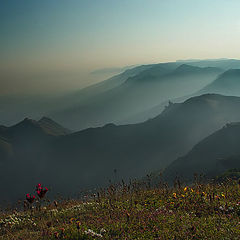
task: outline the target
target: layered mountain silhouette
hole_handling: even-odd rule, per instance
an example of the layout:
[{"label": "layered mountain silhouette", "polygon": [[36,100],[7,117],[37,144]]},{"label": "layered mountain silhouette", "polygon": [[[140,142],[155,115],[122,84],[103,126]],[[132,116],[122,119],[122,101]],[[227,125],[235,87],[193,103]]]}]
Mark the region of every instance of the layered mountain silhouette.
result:
[{"label": "layered mountain silhouette", "polygon": [[173,180],[174,177],[177,176],[181,177],[186,180],[192,180],[193,176],[195,173],[207,175],[209,177],[213,177],[224,172],[229,169],[236,168],[240,168],[240,122],[234,123],[227,124],[221,129],[217,131],[211,135],[205,138],[196,145],[193,148],[189,153],[182,157],[177,159],[167,167],[164,173],[165,178]]},{"label": "layered mountain silhouette", "polygon": [[[0,96],[0,113],[1,115],[0,124],[9,125],[21,120],[26,116],[36,119],[44,115],[52,118],[56,120],[61,124],[76,131],[89,127],[98,127],[113,121],[116,124],[129,122],[134,123],[146,120],[160,113],[157,106],[160,105],[162,111],[162,103],[174,99],[186,96],[190,97],[217,78],[222,73],[230,69],[240,69],[240,61],[232,59],[218,59],[214,60],[201,60],[181,61],[166,63],[142,65],[128,69],[124,72],[104,81],[82,89],[71,91],[73,92],[59,96],[32,95],[16,96]],[[227,95],[235,95],[230,93]],[[201,94],[208,92],[202,92]]]},{"label": "layered mountain silhouette", "polygon": [[128,117],[143,111],[169,99],[184,96],[200,89],[204,86],[213,81],[222,71],[221,69],[209,67],[205,68],[196,67],[184,64],[180,65],[176,63],[164,63],[162,64],[158,64],[142,71],[134,76],[130,77],[118,86],[91,97],[90,99],[81,102],[73,107],[66,108],[53,114],[49,114],[50,116],[66,126],[75,130],[92,126],[100,126],[110,122],[119,123]]},{"label": "layered mountain silhouette", "polygon": [[28,118],[26,118],[22,121],[10,127],[6,127],[2,126],[0,129],[0,151],[1,157],[0,161],[10,157],[18,159],[29,159],[34,156],[41,152],[41,150],[45,148],[54,137],[65,135],[70,133],[70,131],[61,126],[49,118],[44,117],[38,121],[33,120]]},{"label": "layered mountain silhouette", "polygon": [[[113,169],[117,169],[119,176],[127,178],[130,177],[140,177],[153,170],[163,168],[176,158],[185,154],[196,144],[210,134],[219,129],[225,124],[229,122],[237,122],[240,118],[240,113],[238,110],[240,106],[240,98],[236,97],[228,97],[212,94],[209,94],[189,99],[183,103],[175,104],[170,104],[160,115],[153,119],[140,124],[118,126],[111,124],[101,127],[88,129],[59,138],[51,149],[50,159],[57,159],[58,165],[58,172],[60,175],[62,169],[71,173],[72,175],[69,179],[77,175],[81,176],[79,185],[90,185],[96,181],[97,183],[106,182],[109,178],[113,177]],[[65,159],[69,159],[67,165]]]},{"label": "layered mountain silhouette", "polygon": [[[185,100],[191,97],[198,96],[204,94],[211,93],[215,93],[230,96],[240,96],[240,69],[230,69],[219,75],[213,82],[209,84],[199,91],[196,92],[182,97],[171,99],[169,99],[173,102],[180,102]],[[133,115],[128,118],[124,119],[121,123],[135,123],[145,121],[150,118],[152,118],[156,116],[161,113],[161,112],[164,108],[168,102],[164,102],[137,114]]]},{"label": "layered mountain silhouette", "polygon": [[0,136],[10,140],[14,140],[20,137],[21,138],[27,138],[43,136],[57,136],[69,134],[71,131],[63,127],[54,121],[49,118],[45,117],[44,117],[37,121],[36,121],[32,119],[26,118],[22,121],[10,127],[1,126],[0,131]]},{"label": "layered mountain silhouette", "polygon": [[[128,78],[133,76],[153,66],[152,63],[148,65],[143,65],[139,66],[129,69],[124,72],[99,83],[97,83],[83,89],[76,89],[69,93],[65,93],[61,95],[47,95],[43,94],[39,95],[12,95],[0,96],[0,112],[1,116],[0,120],[0,124],[9,125],[13,124],[16,122],[21,121],[25,116],[29,116],[31,118],[37,119],[43,116],[49,116],[50,112],[53,116],[54,113],[64,109],[75,108],[80,104],[85,105],[85,102],[91,101],[91,98],[117,87],[127,80]],[[66,117],[71,119],[71,116]]]},{"label": "layered mountain silhouette", "polygon": [[[16,191],[7,196],[14,198],[32,186],[32,182],[46,182],[52,186],[54,190],[67,194],[86,188],[106,185],[109,179],[117,180],[141,177],[154,170],[165,168],[174,160],[186,154],[200,141],[221,128],[227,123],[240,121],[240,97],[228,97],[215,94],[208,94],[192,98],[182,103],[171,104],[157,117],[143,123],[137,124],[118,126],[111,124],[96,128],[92,128],[69,134],[56,134],[55,127],[60,125],[55,124],[53,129],[46,128],[46,122],[53,121],[48,119],[37,121],[27,119],[14,126],[2,129],[0,135],[11,147],[13,154],[9,159],[2,159],[2,171],[0,177],[2,182],[8,181],[8,187],[15,185]],[[9,179],[9,175],[13,175],[20,179],[17,183],[13,180]],[[8,189],[3,190],[8,193]]]}]

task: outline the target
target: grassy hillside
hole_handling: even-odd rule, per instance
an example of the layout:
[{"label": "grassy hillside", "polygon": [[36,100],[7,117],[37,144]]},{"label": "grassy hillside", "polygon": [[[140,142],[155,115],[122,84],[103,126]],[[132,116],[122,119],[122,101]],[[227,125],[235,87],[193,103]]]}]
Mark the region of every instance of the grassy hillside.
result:
[{"label": "grassy hillside", "polygon": [[46,200],[39,211],[36,207],[37,203],[33,203],[32,210],[21,211],[11,210],[0,213],[0,239],[33,239],[115,239],[239,239],[240,229],[240,205],[239,201],[240,193],[240,187],[238,181],[228,181],[223,184],[219,183],[207,183],[203,184],[198,182],[190,186],[184,185],[177,181],[174,188],[170,188],[161,182],[156,186],[152,186],[150,180],[140,184],[132,183],[128,185],[124,183],[117,185],[112,185],[94,195],[86,195],[83,201],[71,200],[52,203]]}]

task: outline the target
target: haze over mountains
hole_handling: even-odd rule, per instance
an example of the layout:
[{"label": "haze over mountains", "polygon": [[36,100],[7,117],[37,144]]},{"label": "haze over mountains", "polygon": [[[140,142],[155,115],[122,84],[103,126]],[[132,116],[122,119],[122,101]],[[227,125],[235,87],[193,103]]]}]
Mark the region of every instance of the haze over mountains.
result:
[{"label": "haze over mountains", "polygon": [[[144,70],[132,77],[128,77],[128,79],[110,90],[94,96],[92,98],[81,103],[72,108],[67,108],[50,115],[52,117],[61,123],[76,130],[92,126],[100,126],[110,122],[118,123],[132,115],[136,114],[152,107],[159,103],[163,102],[174,97],[179,97],[187,95],[201,88],[215,79],[222,70],[217,68],[204,68],[194,67],[184,64],[179,66],[178,64],[173,63],[155,65],[148,69]],[[70,118],[67,116],[73,116]]]},{"label": "haze over mountains", "polygon": [[214,177],[219,174],[219,175],[226,171],[230,169],[240,169],[240,150],[239,146],[240,138],[240,122],[236,123],[226,124],[223,128],[217,131],[211,135],[205,138],[197,144],[184,156],[176,160],[168,166],[164,172],[164,177],[169,180],[169,179],[173,180],[177,176],[181,176],[181,178],[188,181],[192,180],[195,173],[201,173],[206,175],[209,177]]},{"label": "haze over mountains", "polygon": [[[139,66],[128,69],[124,72],[107,80],[83,89],[72,92],[65,95],[59,96],[2,96],[0,102],[1,124],[7,125],[16,123],[26,116],[33,118],[39,118],[44,115],[51,117],[65,126],[76,131],[88,127],[101,126],[110,122],[118,123],[134,123],[149,119],[148,118],[148,112],[153,108],[160,109],[149,115],[151,117],[155,116],[162,111],[166,101],[187,96],[197,93],[207,85],[212,83],[222,73],[232,68],[240,68],[240,60],[222,59],[223,60],[191,61],[180,61],[169,63],[152,64]],[[209,93],[207,90],[202,93]],[[161,107],[156,107],[161,104]]]},{"label": "haze over mountains", "polygon": [[[211,175],[217,174],[229,167],[238,166],[238,153],[239,124],[231,124],[223,128],[227,124],[234,122],[240,122],[240,96],[239,92],[240,72],[240,60],[213,60],[211,61],[196,61],[154,64],[135,67],[105,81],[60,97],[53,97],[46,99],[34,98],[37,100],[27,103],[29,98],[24,99],[26,104],[18,103],[17,98],[10,98],[0,102],[1,120],[6,126],[0,126],[0,181],[7,184],[1,188],[6,193],[0,200],[7,199],[16,199],[22,192],[31,190],[32,182],[45,182],[52,186],[55,193],[60,192],[67,195],[85,188],[94,188],[107,184],[109,179],[117,180],[142,177],[150,172],[164,170],[164,176],[171,181],[177,172],[189,179],[194,171],[199,171]],[[10,123],[24,115],[24,119],[13,125]],[[167,103],[169,99],[179,99],[177,103],[171,102]],[[133,124],[127,125],[117,125],[129,121]],[[15,178],[20,179],[16,184]],[[16,191],[9,191],[14,187]],[[227,144],[223,144],[226,138]]]},{"label": "haze over mountains", "polygon": [[[204,67],[208,66],[208,64],[211,66],[217,66],[223,68],[224,72],[218,76],[215,80],[204,87],[200,90],[184,96],[170,99],[169,100],[173,102],[181,102],[191,97],[197,96],[208,93],[216,93],[231,96],[240,96],[239,79],[240,79],[239,70],[240,66],[238,60],[228,60],[220,60],[218,61],[214,60],[210,60],[195,62],[196,60],[184,62],[185,63],[191,64]],[[131,116],[128,118],[120,122],[124,124],[129,123],[135,123],[145,121],[150,118],[154,117],[161,113],[165,106],[166,106],[167,102],[163,102],[156,105],[146,110]],[[182,60],[178,62],[183,62]]]},{"label": "haze over mountains", "polygon": [[[2,182],[8,182],[8,188],[3,190],[7,193],[4,197],[15,198],[23,191],[29,189],[33,181],[41,181],[49,183],[57,191],[67,194],[86,188],[91,188],[107,184],[109,179],[126,179],[143,176],[157,169],[161,170],[179,157],[190,151],[193,146],[206,137],[219,129],[228,122],[240,121],[240,97],[227,97],[219,95],[207,94],[187,100],[183,103],[170,104],[159,116],[151,120],[138,124],[119,126],[109,124],[103,127],[86,129],[75,133],[71,133],[52,120],[45,117],[39,121],[27,119],[11,127],[1,127],[1,140],[0,144],[1,164],[2,170],[0,176]],[[17,183],[9,178],[10,173],[22,180]],[[16,191],[10,193],[8,189],[16,185]]]}]

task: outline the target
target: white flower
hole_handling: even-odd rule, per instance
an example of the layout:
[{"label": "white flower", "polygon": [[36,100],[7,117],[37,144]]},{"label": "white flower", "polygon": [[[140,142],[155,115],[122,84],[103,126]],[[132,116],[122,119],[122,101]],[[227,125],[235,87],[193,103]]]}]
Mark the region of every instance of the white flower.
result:
[{"label": "white flower", "polygon": [[100,231],[100,234],[106,233],[106,231],[103,227]]}]

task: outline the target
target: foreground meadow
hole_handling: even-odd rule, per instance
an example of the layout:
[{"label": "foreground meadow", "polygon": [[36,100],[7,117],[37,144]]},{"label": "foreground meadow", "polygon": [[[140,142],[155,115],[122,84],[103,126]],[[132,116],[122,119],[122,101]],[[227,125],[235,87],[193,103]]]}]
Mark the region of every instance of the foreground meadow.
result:
[{"label": "foreground meadow", "polygon": [[126,184],[123,182],[117,185],[111,185],[106,189],[100,191],[92,196],[88,196],[87,200],[68,200],[56,202],[46,202],[41,205],[34,199],[27,207],[24,211],[9,210],[0,212],[0,239],[5,240],[12,239],[16,240],[39,239],[134,239],[234,239],[240,239],[240,186],[238,181],[231,180],[224,183],[196,183],[190,186],[186,186],[177,181],[174,187],[170,188],[166,184],[160,183],[154,186],[148,181],[140,184],[134,183]]}]

